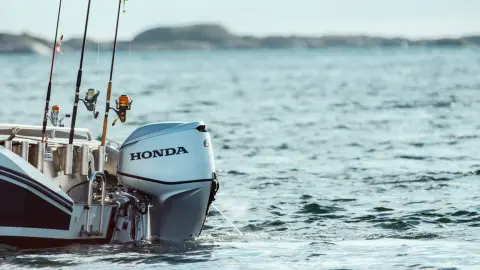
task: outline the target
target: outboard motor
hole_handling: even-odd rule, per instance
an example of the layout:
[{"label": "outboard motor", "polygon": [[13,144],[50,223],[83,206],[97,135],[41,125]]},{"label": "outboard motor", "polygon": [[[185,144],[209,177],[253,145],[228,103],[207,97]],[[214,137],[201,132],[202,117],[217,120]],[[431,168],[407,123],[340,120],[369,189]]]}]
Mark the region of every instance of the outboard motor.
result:
[{"label": "outboard motor", "polygon": [[213,153],[210,136],[203,122],[165,122],[145,125],[137,129],[128,137],[120,148],[117,175],[121,184],[151,196],[151,202],[153,206],[150,213],[151,227],[151,237],[167,241],[182,241],[198,236],[201,232],[209,207],[218,188],[216,178]]}]

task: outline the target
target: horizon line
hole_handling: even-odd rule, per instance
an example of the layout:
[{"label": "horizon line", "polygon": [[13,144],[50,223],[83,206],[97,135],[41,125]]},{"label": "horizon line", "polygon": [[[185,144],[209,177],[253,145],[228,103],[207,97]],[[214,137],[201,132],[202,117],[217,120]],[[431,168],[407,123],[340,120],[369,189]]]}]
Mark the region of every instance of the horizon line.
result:
[{"label": "horizon line", "polygon": [[[451,39],[457,39],[475,36],[480,36],[480,31],[475,33],[474,32],[453,34],[442,34],[430,36],[420,35],[411,36],[403,34],[368,33],[367,31],[361,32],[327,32],[314,34],[314,33],[305,34],[299,33],[277,32],[273,32],[261,34],[257,34],[241,32],[236,32],[224,24],[212,22],[197,22],[193,23],[161,24],[155,26],[149,27],[139,31],[131,36],[130,38],[119,38],[119,41],[132,41],[135,37],[144,32],[152,29],[165,27],[170,28],[177,28],[201,25],[213,25],[223,27],[231,34],[235,36],[244,37],[264,38],[271,37],[302,37],[311,38],[334,37],[368,37],[372,38],[399,39],[404,39],[413,41],[426,40]],[[27,30],[10,31],[1,31],[0,34],[26,35],[49,40],[50,38],[45,36],[36,34],[31,31]],[[110,39],[101,39],[94,37],[89,38],[87,32],[87,40],[95,41],[99,43],[110,42],[114,42]],[[83,39],[83,33],[78,33],[71,37],[64,40],[66,41],[73,39]]]}]

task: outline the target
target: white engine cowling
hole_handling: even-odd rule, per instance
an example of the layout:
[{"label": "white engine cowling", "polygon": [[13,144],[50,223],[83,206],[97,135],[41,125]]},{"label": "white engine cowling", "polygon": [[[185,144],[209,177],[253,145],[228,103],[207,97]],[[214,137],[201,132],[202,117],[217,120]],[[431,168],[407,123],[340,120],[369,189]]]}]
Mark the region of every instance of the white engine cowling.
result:
[{"label": "white engine cowling", "polygon": [[210,137],[203,122],[184,123],[180,122],[166,122],[145,125],[135,130],[126,140],[120,148],[117,176],[121,184],[144,193],[151,195],[153,207],[151,211],[151,235],[167,241],[182,241],[199,235],[202,229],[215,185],[214,181],[215,177],[214,157]]}]

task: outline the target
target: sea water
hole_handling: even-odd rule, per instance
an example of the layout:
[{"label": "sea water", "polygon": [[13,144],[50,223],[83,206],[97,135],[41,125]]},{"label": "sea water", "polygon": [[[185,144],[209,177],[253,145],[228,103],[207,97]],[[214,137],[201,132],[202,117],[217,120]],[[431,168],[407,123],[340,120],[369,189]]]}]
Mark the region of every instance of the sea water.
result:
[{"label": "sea water", "polygon": [[[139,125],[159,121],[205,121],[212,138],[220,187],[214,203],[242,233],[237,232],[213,207],[199,239],[178,246],[164,245],[109,245],[95,246],[75,245],[59,249],[31,250],[1,249],[0,267],[6,269],[29,268],[102,269],[436,269],[480,269],[480,50],[473,48],[382,48],[372,49],[266,50],[155,52],[118,52],[115,64],[112,101],[121,94],[127,94],[134,100],[126,123],[108,127],[108,137],[120,142]],[[41,124],[51,61],[50,56],[2,55],[0,59],[0,123]],[[71,113],[80,52],[65,52],[56,58],[51,103],[60,105],[63,113]],[[111,56],[109,52],[87,51],[84,65],[81,98],[89,87],[101,91],[96,109],[103,113]],[[97,136],[101,134],[102,114],[96,119],[80,105],[76,127],[87,127]]]}]

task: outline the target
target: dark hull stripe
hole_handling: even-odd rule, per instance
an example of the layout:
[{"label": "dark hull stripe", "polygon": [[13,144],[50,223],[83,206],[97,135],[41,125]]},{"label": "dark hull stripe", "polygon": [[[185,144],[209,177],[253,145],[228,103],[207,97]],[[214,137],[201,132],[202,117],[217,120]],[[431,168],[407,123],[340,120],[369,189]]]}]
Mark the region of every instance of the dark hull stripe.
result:
[{"label": "dark hull stripe", "polygon": [[0,208],[0,226],[5,227],[30,228],[44,229],[69,230],[71,218],[71,214],[64,211],[55,204],[48,201],[43,196],[39,195],[28,189],[15,183],[8,181],[2,177],[0,177],[0,205],[3,205]]},{"label": "dark hull stripe", "polygon": [[[72,205],[74,205],[70,203],[66,203],[65,200],[60,199],[61,197],[59,196],[53,191],[47,188],[44,188],[40,186],[36,185],[35,181],[31,180],[27,180],[11,174],[0,171],[0,176],[2,176],[8,179],[16,181],[26,185],[41,193],[47,197],[51,199],[67,209],[68,211],[72,212],[73,210]],[[5,181],[7,180],[3,179],[1,180]]]},{"label": "dark hull stripe", "polygon": [[10,173],[29,181],[49,191],[50,191],[61,200],[70,205],[73,205],[73,203],[62,196],[58,194],[49,188],[39,182],[34,180],[34,179],[27,175],[11,169],[0,165],[0,171],[3,170]]},{"label": "dark hull stripe", "polygon": [[35,237],[13,236],[0,236],[0,244],[7,245],[23,249],[48,248],[65,246],[75,244],[109,244],[113,236],[116,224],[115,223],[115,219],[117,208],[118,207],[114,207],[111,212],[107,233],[105,238],[98,238],[66,239],[47,238],[41,237]]},{"label": "dark hull stripe", "polygon": [[124,176],[133,178],[146,181],[168,185],[186,184],[191,183],[206,182],[213,181],[213,179],[203,179],[191,180],[176,182],[167,182],[159,180],[144,177],[128,174],[121,172],[117,171],[117,174]]},{"label": "dark hull stripe", "polygon": [[72,207],[73,203],[69,201],[62,196],[58,194],[54,191],[35,180],[23,174],[2,166],[0,166],[0,175],[2,175],[22,183],[38,191],[60,204],[66,208],[70,211],[73,211]]}]

